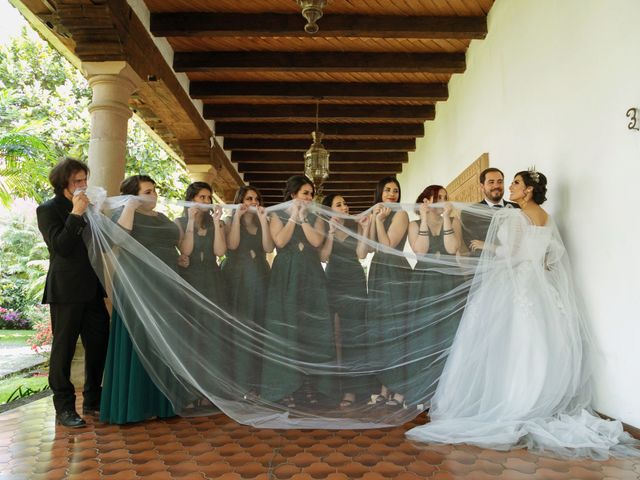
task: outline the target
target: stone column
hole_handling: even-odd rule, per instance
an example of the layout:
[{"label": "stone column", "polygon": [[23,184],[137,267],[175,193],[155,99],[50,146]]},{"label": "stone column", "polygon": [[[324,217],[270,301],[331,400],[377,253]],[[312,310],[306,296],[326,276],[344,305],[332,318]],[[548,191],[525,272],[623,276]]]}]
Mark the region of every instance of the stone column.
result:
[{"label": "stone column", "polygon": [[93,93],[92,103],[88,106],[91,117],[91,132],[88,163],[91,173],[89,179],[89,185],[101,186],[107,190],[108,195],[117,195],[120,183],[124,177],[126,156],[127,126],[132,113],[128,105],[128,99],[143,81],[125,61],[113,61],[111,62],[86,62],[82,64],[82,71],[88,79]]},{"label": "stone column", "polygon": [[[126,145],[128,121],[132,114],[128,104],[129,97],[138,87],[142,81],[128,64],[122,61],[112,62],[89,62],[81,64],[81,69],[88,80],[93,93],[92,102],[88,107],[91,115],[91,131],[88,163],[90,170],[89,185],[104,187],[109,195],[118,195],[120,181],[124,178],[126,155]],[[71,380],[77,390],[81,391],[84,383],[84,347],[79,339],[71,368]]]}]

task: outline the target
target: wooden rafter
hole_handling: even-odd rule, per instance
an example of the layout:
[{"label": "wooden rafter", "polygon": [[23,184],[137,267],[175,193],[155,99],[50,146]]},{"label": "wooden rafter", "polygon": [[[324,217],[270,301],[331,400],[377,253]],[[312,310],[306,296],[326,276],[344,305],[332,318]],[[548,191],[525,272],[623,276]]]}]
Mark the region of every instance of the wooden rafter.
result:
[{"label": "wooden rafter", "polygon": [[249,98],[266,98],[285,101],[294,101],[298,99],[309,99],[322,98],[326,100],[363,100],[374,101],[383,99],[387,101],[401,101],[432,102],[448,100],[448,89],[446,84],[438,83],[370,83],[318,82],[191,82],[190,87],[190,95],[194,98],[205,100],[245,100]]},{"label": "wooden rafter", "polygon": [[[336,152],[331,154],[330,160],[332,164],[343,163],[364,163],[368,164],[381,163],[406,163],[408,160],[408,152]],[[231,161],[241,163],[268,163],[291,162],[302,161],[302,156],[300,152],[292,151],[269,152],[265,151],[234,151],[231,155]]]},{"label": "wooden rafter", "polygon": [[[320,120],[326,122],[374,122],[386,120],[401,123],[430,120],[435,119],[435,106],[429,105],[323,105]],[[209,105],[204,106],[204,117],[218,121],[262,122],[266,119],[285,122],[295,120],[310,122],[316,119],[315,105],[303,104],[259,105]]]},{"label": "wooden rafter", "polygon": [[[216,134],[228,138],[254,138],[258,137],[281,138],[310,138],[310,134],[315,128],[315,123],[291,123],[221,122],[216,122]],[[319,129],[324,133],[326,138],[358,137],[404,139],[408,138],[412,139],[424,136],[424,123],[391,123],[369,124],[322,124]]]},{"label": "wooden rafter", "polygon": [[[321,141],[328,150],[336,152],[391,151],[411,151],[415,150],[415,139],[401,139],[397,140],[333,140]],[[255,138],[250,139],[224,138],[224,150],[243,151],[241,150],[258,151],[262,150],[269,151],[285,151],[290,150],[302,152],[308,150],[311,144],[311,140]]]},{"label": "wooden rafter", "polygon": [[253,71],[266,72],[270,71],[291,72],[355,72],[438,73],[451,74],[465,72],[465,53],[399,53],[323,52],[237,52],[177,52],[174,57],[173,68],[178,72]]},{"label": "wooden rafter", "polygon": [[[448,39],[484,39],[487,32],[486,16],[467,17],[459,16],[452,17],[440,16],[410,16],[326,15],[322,20],[322,27],[316,36],[323,37],[411,38]],[[298,15],[266,13],[258,14],[195,12],[197,13],[159,13],[151,15],[151,31],[156,36],[170,37],[174,36],[203,37],[235,36],[254,37],[301,37],[304,20]]]}]

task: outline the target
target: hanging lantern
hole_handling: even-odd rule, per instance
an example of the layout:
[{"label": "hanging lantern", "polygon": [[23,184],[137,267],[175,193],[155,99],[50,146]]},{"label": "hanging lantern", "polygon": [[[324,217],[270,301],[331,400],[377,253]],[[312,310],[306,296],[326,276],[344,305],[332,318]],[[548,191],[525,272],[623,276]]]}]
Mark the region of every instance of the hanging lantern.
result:
[{"label": "hanging lantern", "polygon": [[304,155],[305,163],[304,171],[306,176],[312,180],[316,191],[316,195],[321,195],[323,184],[325,180],[329,177],[329,161],[330,153],[326,150],[322,144],[323,133],[319,131],[318,119],[319,111],[319,101],[316,104],[316,124],[315,131],[311,132],[313,142]]},{"label": "hanging lantern", "polygon": [[318,32],[319,28],[316,23],[323,15],[322,9],[326,6],[327,0],[297,0],[298,5],[302,8],[302,15],[308,22],[305,26],[305,31],[310,34],[314,34]]}]

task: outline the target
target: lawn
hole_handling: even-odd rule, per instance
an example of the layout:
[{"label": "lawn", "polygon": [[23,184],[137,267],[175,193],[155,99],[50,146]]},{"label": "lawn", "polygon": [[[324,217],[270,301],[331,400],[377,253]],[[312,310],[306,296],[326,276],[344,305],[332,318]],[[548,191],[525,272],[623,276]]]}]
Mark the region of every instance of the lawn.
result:
[{"label": "lawn", "polygon": [[21,386],[23,392],[28,389],[35,391],[39,391],[48,385],[48,379],[45,371],[45,375],[34,375],[33,373],[29,373],[10,377],[0,381],[0,404],[4,404],[11,395]]},{"label": "lawn", "polygon": [[34,330],[0,330],[0,346],[27,346],[27,339],[35,333]]}]

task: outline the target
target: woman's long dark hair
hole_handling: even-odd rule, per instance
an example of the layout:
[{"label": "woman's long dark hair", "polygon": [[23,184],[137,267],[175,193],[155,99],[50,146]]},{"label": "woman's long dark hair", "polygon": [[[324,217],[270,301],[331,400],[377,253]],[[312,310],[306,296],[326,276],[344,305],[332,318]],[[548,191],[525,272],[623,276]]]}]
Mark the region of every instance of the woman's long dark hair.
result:
[{"label": "woman's long dark hair", "polygon": [[254,191],[256,194],[258,202],[260,206],[264,206],[262,197],[261,192],[257,188],[250,185],[242,185],[236,192],[233,203],[236,204],[240,204],[243,202],[244,198],[249,191]]},{"label": "woman's long dark hair", "polygon": [[389,183],[395,183],[398,188],[398,204],[401,200],[401,187],[396,177],[394,176],[387,176],[378,181],[375,192],[374,203],[375,204],[382,202],[382,194],[384,190],[385,185]]},{"label": "woman's long dark hair", "polygon": [[[187,188],[185,194],[185,201],[192,201],[202,189],[208,190],[211,193],[213,193],[212,187],[208,183],[200,181],[198,181],[190,184]],[[213,225],[212,210],[208,209],[204,214],[202,221],[202,228],[208,228]],[[183,210],[183,217],[188,218],[188,208],[185,206]]]},{"label": "woman's long dark hair", "polygon": [[298,192],[304,185],[308,184],[311,186],[313,195],[315,196],[315,188],[313,182],[309,178],[304,175],[295,175],[288,178],[285,188],[283,192],[283,201],[286,202],[292,200],[292,195]]}]

